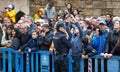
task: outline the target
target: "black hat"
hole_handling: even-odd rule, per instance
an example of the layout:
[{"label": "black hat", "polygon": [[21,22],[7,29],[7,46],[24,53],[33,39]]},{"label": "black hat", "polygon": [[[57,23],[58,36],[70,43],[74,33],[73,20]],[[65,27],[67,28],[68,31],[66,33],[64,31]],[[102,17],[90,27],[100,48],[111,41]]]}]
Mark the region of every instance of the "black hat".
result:
[{"label": "black hat", "polygon": [[65,29],[65,25],[62,23],[57,23],[56,28],[64,27]]}]

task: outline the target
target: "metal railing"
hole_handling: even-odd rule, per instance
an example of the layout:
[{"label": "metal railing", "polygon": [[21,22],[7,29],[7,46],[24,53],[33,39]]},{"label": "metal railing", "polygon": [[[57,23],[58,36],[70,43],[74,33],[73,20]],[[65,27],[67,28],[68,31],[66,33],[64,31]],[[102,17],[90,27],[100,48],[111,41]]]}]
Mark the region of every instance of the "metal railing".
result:
[{"label": "metal railing", "polygon": [[[89,70],[89,66],[91,71],[86,71],[89,72],[120,72],[120,56],[112,56],[111,58],[107,59],[105,59],[105,58],[98,55],[95,56],[91,57],[87,60],[88,62],[87,66],[85,68],[85,59],[80,58],[80,62],[79,60],[80,64],[79,62],[80,66],[80,72],[87,72],[85,71],[86,69]],[[69,56],[69,61],[68,59],[69,63],[69,72],[73,72],[72,68],[72,64],[73,60],[72,62],[72,57]],[[89,65],[90,63],[90,67]]]},{"label": "metal railing", "polygon": [[[2,72],[54,72],[54,54],[52,52],[46,51],[40,51],[34,52],[28,53],[30,52],[26,52],[23,54],[19,54],[17,51],[10,48],[0,48],[0,67],[2,67]],[[91,57],[88,59],[88,63],[87,66],[85,65],[86,61],[84,59],[80,58],[79,65],[80,71],[78,72],[87,72],[84,70],[88,69],[89,71],[89,68],[91,72],[120,72],[120,56],[114,56],[108,59],[105,59],[105,58],[98,55]],[[69,54],[68,57],[68,72],[74,72],[73,69],[73,61],[71,56]]]},{"label": "metal railing", "polygon": [[54,72],[54,57],[52,52],[46,51],[40,51],[34,52],[28,53],[30,52],[26,52],[23,54],[19,54],[17,51],[10,48],[0,48],[0,52],[1,52],[0,56],[1,60],[0,63],[1,61],[0,67],[3,67],[1,68],[2,70],[0,71],[5,72]]},{"label": "metal railing", "polygon": [[2,67],[1,70],[2,68],[2,72],[12,72],[12,71],[14,68],[16,72],[24,72],[22,71],[22,67],[23,61],[22,63],[23,59],[23,56],[19,54],[18,53],[18,52],[12,49],[8,48],[0,48],[0,57],[1,61],[0,62],[1,62],[0,67]]}]

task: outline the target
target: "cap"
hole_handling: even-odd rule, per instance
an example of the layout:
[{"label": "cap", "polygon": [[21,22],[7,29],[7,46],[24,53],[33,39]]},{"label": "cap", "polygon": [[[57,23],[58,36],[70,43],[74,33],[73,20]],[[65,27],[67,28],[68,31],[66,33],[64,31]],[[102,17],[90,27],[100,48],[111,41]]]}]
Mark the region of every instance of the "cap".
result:
[{"label": "cap", "polygon": [[14,9],[15,8],[13,4],[9,4],[8,7],[9,8]]},{"label": "cap", "polygon": [[65,25],[62,23],[57,23],[56,28],[64,27],[65,29]]},{"label": "cap", "polygon": [[104,21],[100,21],[99,25],[100,24],[101,25],[105,25],[108,24]]}]

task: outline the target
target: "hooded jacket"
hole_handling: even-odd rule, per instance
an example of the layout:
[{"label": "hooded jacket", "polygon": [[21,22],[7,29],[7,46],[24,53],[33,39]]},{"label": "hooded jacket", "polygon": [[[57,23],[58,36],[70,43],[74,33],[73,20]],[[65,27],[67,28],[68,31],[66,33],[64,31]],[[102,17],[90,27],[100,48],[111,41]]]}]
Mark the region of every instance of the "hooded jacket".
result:
[{"label": "hooded jacket", "polygon": [[41,19],[41,18],[44,14],[44,10],[45,9],[41,8],[39,10],[38,8],[38,13],[40,10],[41,14],[41,15],[37,13],[34,15],[33,20],[40,19]]},{"label": "hooded jacket", "polygon": [[12,21],[13,22],[15,23],[16,21],[15,14],[16,16],[16,10],[14,9],[6,13],[8,14],[8,16]]}]

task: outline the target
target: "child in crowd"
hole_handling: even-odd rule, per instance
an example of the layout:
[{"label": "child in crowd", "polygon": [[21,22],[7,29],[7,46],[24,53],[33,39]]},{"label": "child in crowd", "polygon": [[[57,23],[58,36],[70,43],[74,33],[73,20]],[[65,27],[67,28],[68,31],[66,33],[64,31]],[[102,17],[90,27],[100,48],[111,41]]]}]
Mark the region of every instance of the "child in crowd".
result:
[{"label": "child in crowd", "polygon": [[28,50],[28,52],[30,52],[38,50],[38,46],[39,47],[37,42],[38,38],[38,32],[34,30],[33,30],[31,34],[32,38],[32,39],[29,40],[26,44],[21,47],[18,51],[21,52],[24,50]]}]

